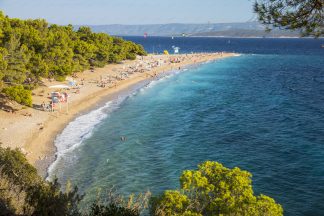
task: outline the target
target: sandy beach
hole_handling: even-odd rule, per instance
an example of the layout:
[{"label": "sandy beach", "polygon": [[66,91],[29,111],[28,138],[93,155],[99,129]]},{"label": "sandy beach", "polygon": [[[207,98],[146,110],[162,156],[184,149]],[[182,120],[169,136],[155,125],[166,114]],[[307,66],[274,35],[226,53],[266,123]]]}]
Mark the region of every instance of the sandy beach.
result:
[{"label": "sandy beach", "polygon": [[[69,81],[61,82],[47,80],[43,80],[43,84],[33,92],[33,108],[26,108],[13,103],[8,105],[16,107],[18,111],[12,113],[0,110],[0,142],[3,147],[18,148],[25,153],[29,162],[36,166],[40,174],[44,176],[49,165],[55,158],[56,149],[54,143],[55,138],[65,127],[68,123],[78,116],[95,107],[105,98],[110,95],[115,95],[145,80],[152,80],[157,76],[163,75],[163,73],[192,65],[236,55],[232,53],[201,53],[199,54],[165,55],[149,55],[145,57],[139,57],[133,61],[125,61],[120,64],[108,65],[103,68],[98,68],[74,74],[74,76],[66,78],[78,86],[71,86],[67,89],[48,88],[51,86],[60,85],[68,85]],[[68,99],[68,103],[61,103],[61,105],[56,105],[54,112],[42,109],[41,103],[49,104],[51,93],[55,91],[65,92],[69,95]]]}]

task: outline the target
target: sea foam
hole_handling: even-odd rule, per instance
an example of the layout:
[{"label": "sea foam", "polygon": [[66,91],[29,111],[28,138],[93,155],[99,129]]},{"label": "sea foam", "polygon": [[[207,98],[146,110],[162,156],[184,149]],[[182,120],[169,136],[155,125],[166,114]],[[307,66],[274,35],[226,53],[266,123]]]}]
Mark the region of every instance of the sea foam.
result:
[{"label": "sea foam", "polygon": [[62,132],[62,133],[57,136],[54,142],[55,146],[57,150],[56,157],[55,161],[49,166],[48,171],[48,180],[52,178],[55,171],[60,161],[65,158],[65,156],[73,151],[82,145],[83,141],[91,136],[96,126],[106,118],[107,118],[112,111],[118,108],[120,103],[125,100],[126,96],[116,98],[112,101],[107,102],[105,105],[86,114],[78,117],[67,125]]},{"label": "sea foam", "polygon": [[187,69],[182,70],[170,71],[169,73],[149,82],[149,83],[136,89],[128,95],[119,96],[117,99],[105,103],[105,105],[86,114],[78,117],[67,125],[62,132],[62,133],[57,136],[54,142],[57,151],[55,155],[55,161],[49,166],[48,171],[48,175],[47,180],[51,180],[56,173],[60,161],[64,159],[67,160],[67,157],[71,156],[68,154],[72,152],[82,145],[83,141],[91,137],[96,126],[109,116],[110,113],[118,108],[119,106],[126,98],[135,96],[139,93],[141,93],[154,86],[160,82],[164,81],[170,78],[176,74],[182,71],[186,71]]}]

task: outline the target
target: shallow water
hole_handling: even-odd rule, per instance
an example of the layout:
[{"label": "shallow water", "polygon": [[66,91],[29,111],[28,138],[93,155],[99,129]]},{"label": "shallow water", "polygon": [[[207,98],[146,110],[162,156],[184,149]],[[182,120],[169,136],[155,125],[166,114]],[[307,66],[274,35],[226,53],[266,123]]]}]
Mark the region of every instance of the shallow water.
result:
[{"label": "shallow water", "polygon": [[[123,194],[142,192],[148,190],[156,194],[179,186],[178,179],[183,169],[193,169],[200,163],[206,160],[218,161],[229,167],[239,167],[253,173],[253,184],[255,192],[271,196],[283,206],[286,215],[324,215],[324,53],[313,44],[321,45],[321,41],[302,40],[288,44],[284,52],[275,40],[262,54],[258,52],[259,48],[266,45],[255,42],[255,55],[248,52],[242,56],[225,59],[210,63],[168,76],[152,83],[129,96],[109,103],[104,107],[78,118],[66,128],[56,141],[59,152],[59,158],[49,171],[52,177],[55,173],[62,183],[69,179],[87,194],[85,202],[95,199],[98,188],[108,189],[114,186]],[[303,47],[304,53],[299,47],[293,50],[296,43]],[[253,50],[253,46],[243,48]],[[126,137],[125,141],[120,140],[122,136]]]}]

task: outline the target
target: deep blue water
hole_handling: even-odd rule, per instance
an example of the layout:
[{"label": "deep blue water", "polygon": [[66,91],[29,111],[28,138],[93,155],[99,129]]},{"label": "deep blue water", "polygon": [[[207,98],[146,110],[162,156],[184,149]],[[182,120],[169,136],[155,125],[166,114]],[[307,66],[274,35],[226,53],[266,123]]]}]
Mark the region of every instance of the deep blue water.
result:
[{"label": "deep blue water", "polygon": [[180,53],[203,52],[214,52],[221,51],[242,53],[255,54],[274,54],[313,55],[323,55],[323,49],[320,44],[324,44],[324,39],[317,40],[308,38],[303,39],[291,38],[284,39],[284,38],[275,39],[267,38],[216,38],[182,37],[176,37],[173,39],[170,37],[124,37],[125,39],[133,41],[142,45],[150,53],[163,53],[164,50],[168,50],[171,54],[173,51],[172,46],[180,47]]},{"label": "deep blue water", "polygon": [[[182,52],[221,51],[234,51],[244,54],[240,56],[221,60],[198,66],[169,76],[153,82],[125,99],[122,97],[90,113],[75,120],[56,141],[60,155],[59,159],[51,169],[51,175],[56,174],[62,182],[70,179],[88,194],[85,201],[95,199],[99,187],[104,190],[114,186],[123,194],[142,192],[149,189],[154,195],[179,186],[178,179],[183,169],[195,169],[198,164],[206,160],[215,160],[229,167],[237,166],[253,173],[253,186],[256,194],[262,193],[272,197],[283,206],[286,215],[324,215],[324,49],[320,47],[324,40],[300,39],[224,39],[202,38],[151,38],[133,37],[128,39],[141,43],[149,51],[153,45],[161,51],[173,45],[181,47]],[[120,136],[124,136],[128,139],[122,142]]]}]

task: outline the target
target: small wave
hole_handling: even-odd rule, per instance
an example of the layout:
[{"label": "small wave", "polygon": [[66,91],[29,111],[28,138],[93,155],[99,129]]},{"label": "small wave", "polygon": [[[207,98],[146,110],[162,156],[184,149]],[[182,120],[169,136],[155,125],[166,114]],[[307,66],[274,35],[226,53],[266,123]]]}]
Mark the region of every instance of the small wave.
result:
[{"label": "small wave", "polygon": [[[163,76],[157,78],[157,79],[150,82],[146,85],[138,90],[138,92],[143,92],[148,89],[153,87],[159,83],[164,81],[172,77],[180,72],[179,70],[175,71],[170,71],[167,75],[163,75]],[[182,69],[184,70],[180,70],[182,71],[186,71],[188,69]],[[134,93],[132,94],[135,95],[138,93],[136,92]]]},{"label": "small wave", "polygon": [[198,64],[196,65],[203,65],[208,64],[216,60],[208,60],[210,61],[206,61]]},{"label": "small wave", "polygon": [[82,145],[83,141],[91,137],[93,133],[94,128],[107,117],[112,111],[116,110],[122,101],[129,97],[129,98],[133,97],[149,88],[151,88],[157,84],[170,78],[182,71],[186,71],[187,69],[171,71],[169,73],[160,77],[156,80],[154,80],[132,92],[128,95],[120,96],[115,100],[107,102],[105,105],[84,115],[78,117],[67,125],[65,129],[57,137],[54,142],[57,150],[56,157],[55,161],[49,166],[48,171],[48,175],[47,180],[50,180],[52,178],[59,163],[63,159],[67,159],[64,157],[68,157],[68,154]]},{"label": "small wave", "polygon": [[60,135],[58,135],[54,142],[57,149],[56,158],[54,162],[49,166],[48,171],[48,176],[47,180],[51,178],[59,162],[69,153],[79,147],[80,147],[84,140],[88,139],[92,134],[95,127],[97,125],[104,119],[108,117],[109,113],[118,108],[119,104],[127,97],[118,97],[116,100],[107,102],[105,105],[84,115],[78,117],[67,125]]}]

